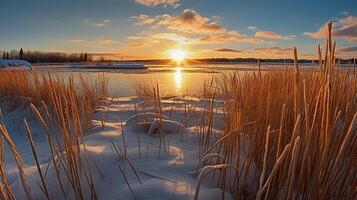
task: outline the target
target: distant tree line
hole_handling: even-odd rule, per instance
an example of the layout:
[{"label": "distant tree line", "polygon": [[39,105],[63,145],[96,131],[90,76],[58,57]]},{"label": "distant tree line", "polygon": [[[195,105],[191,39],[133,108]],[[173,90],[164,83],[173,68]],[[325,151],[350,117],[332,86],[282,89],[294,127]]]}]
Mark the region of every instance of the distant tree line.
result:
[{"label": "distant tree line", "polygon": [[[190,64],[205,63],[257,63],[259,59],[260,64],[261,63],[283,63],[290,64],[294,63],[294,59],[267,59],[247,58],[206,58],[202,59],[190,59],[186,60],[186,63]],[[137,62],[141,62],[151,64],[168,64],[172,62],[172,60],[170,59],[149,59],[145,60],[133,60],[131,61]],[[352,58],[346,59],[336,58],[335,61],[336,63],[353,65],[355,63],[357,66],[357,58]],[[312,63],[316,64],[320,62],[319,61],[315,59],[314,60],[308,59],[299,59],[298,63]]]},{"label": "distant tree line", "polygon": [[92,56],[87,53],[68,53],[52,52],[30,51],[25,51],[21,48],[20,50],[11,50],[10,52],[6,51],[0,51],[1,59],[20,59],[25,60],[31,63],[56,63],[75,62],[83,62],[92,61]]},{"label": "distant tree line", "polygon": [[[208,58],[206,59],[201,59],[191,60],[192,62],[196,61],[201,62],[214,63],[221,62],[223,63],[228,62],[226,63],[232,62],[251,63],[257,63],[259,59],[260,64],[261,63],[284,63],[289,64],[294,63],[294,60],[292,59],[267,59],[247,58],[231,58],[233,59],[227,58]],[[335,58],[335,62],[337,63],[344,64],[352,64],[356,62],[357,60],[357,58],[351,58],[347,59]],[[319,63],[319,60],[313,59],[299,59],[298,62],[301,63]]]}]

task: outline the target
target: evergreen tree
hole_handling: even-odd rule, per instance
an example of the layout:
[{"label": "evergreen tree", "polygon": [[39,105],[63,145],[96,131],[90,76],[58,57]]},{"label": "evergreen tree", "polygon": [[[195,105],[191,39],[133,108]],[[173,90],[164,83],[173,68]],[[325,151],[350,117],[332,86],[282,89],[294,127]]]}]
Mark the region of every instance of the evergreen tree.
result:
[{"label": "evergreen tree", "polygon": [[6,59],[6,52],[4,50],[2,57],[2,59]]},{"label": "evergreen tree", "polygon": [[23,59],[24,57],[24,53],[22,47],[19,52],[19,59]]},{"label": "evergreen tree", "polygon": [[9,60],[10,58],[9,52],[7,52],[6,55],[6,59]]},{"label": "evergreen tree", "polygon": [[88,54],[86,52],[84,55],[84,61],[88,61]]},{"label": "evergreen tree", "polygon": [[79,58],[79,62],[82,62],[84,59],[84,54],[82,53],[80,53]]}]

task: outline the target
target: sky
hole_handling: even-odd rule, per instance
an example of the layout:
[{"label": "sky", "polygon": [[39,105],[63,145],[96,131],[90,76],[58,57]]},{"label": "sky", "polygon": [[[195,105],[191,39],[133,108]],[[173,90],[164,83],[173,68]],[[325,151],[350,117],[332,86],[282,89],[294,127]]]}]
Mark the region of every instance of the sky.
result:
[{"label": "sky", "polygon": [[0,50],[18,49],[73,53],[78,52],[85,52],[100,56],[129,59],[157,59],[168,58],[172,50],[179,49],[186,52],[188,58],[200,58],[221,57],[232,58],[243,57],[266,58],[292,58],[292,47],[297,47],[300,58],[316,58],[316,45],[325,43],[325,22],[333,21],[333,32],[334,38],[337,42],[337,56],[345,58],[357,56],[357,0],[336,0],[314,1],[301,0],[297,1],[259,0],[244,1],[238,0],[59,0],[12,0],[0,2]]}]

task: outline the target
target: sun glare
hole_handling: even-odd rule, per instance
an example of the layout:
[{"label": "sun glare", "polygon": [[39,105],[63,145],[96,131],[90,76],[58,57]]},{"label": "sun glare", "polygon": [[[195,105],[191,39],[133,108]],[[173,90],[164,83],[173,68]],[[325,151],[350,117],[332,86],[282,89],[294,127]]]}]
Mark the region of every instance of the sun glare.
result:
[{"label": "sun glare", "polygon": [[175,49],[177,50],[170,50],[169,53],[170,56],[174,61],[179,62],[183,61],[186,57],[187,53],[186,55],[186,52],[180,49]]},{"label": "sun glare", "polygon": [[182,82],[183,74],[182,76],[182,71],[180,67],[178,67],[177,69],[176,67],[174,74],[174,79],[177,92],[178,91],[181,89]]}]

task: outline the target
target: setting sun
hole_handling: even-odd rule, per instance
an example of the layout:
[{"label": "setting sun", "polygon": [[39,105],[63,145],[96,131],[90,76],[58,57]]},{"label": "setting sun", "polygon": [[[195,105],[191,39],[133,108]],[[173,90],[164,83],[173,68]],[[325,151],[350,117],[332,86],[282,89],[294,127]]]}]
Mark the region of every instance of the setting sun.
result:
[{"label": "setting sun", "polygon": [[186,52],[180,49],[176,49],[174,50],[170,50],[169,53],[170,57],[177,62],[181,62],[182,61],[186,58],[187,54]]}]

